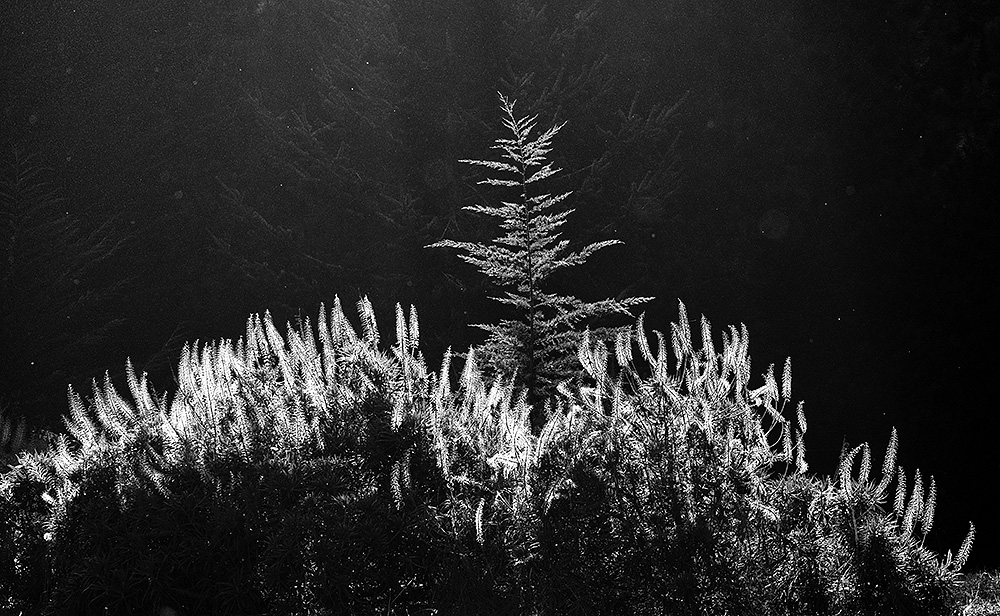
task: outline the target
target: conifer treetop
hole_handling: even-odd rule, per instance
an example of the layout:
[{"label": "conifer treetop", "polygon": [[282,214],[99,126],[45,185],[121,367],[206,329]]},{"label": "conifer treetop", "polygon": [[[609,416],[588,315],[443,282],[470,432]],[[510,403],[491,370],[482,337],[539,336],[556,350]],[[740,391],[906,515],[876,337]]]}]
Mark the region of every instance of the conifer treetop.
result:
[{"label": "conifer treetop", "polygon": [[[591,243],[578,251],[568,251],[569,241],[559,239],[561,234],[557,231],[574,209],[554,211],[554,207],[571,195],[572,191],[554,195],[547,192],[531,196],[529,187],[561,171],[546,157],[552,149],[551,140],[565,126],[565,122],[552,127],[532,140],[531,135],[537,124],[537,115],[518,119],[514,113],[515,102],[499,93],[504,118],[502,123],[513,135],[512,139],[498,138],[491,149],[502,151],[501,160],[483,160],[463,159],[459,162],[481,166],[514,177],[487,177],[477,183],[517,189],[520,193],[517,201],[502,201],[500,206],[471,205],[462,209],[501,219],[500,227],[507,232],[489,244],[448,240],[439,241],[429,246],[454,248],[467,252],[459,257],[472,264],[503,288],[512,287],[519,291],[516,296],[527,295],[520,289],[526,285],[532,289],[560,269],[584,263],[593,253],[605,247],[622,243],[616,239]],[[508,297],[494,299],[506,303],[519,304],[508,292]]]},{"label": "conifer treetop", "polygon": [[512,137],[496,139],[492,149],[501,152],[496,160],[463,159],[459,161],[489,169],[494,174],[478,182],[514,192],[512,200],[501,200],[500,205],[470,205],[463,209],[499,219],[503,234],[487,243],[444,239],[428,246],[460,250],[460,257],[492,280],[503,293],[494,300],[513,306],[518,315],[517,319],[475,326],[488,332],[489,338],[481,351],[494,372],[519,373],[532,401],[538,402],[554,391],[554,386],[580,368],[576,353],[579,336],[576,327],[590,319],[616,313],[629,314],[630,307],[649,300],[642,297],[585,302],[574,296],[549,292],[546,286],[548,279],[557,271],[582,264],[597,251],[620,242],[616,239],[591,243],[578,250],[570,250],[569,241],[561,238],[559,229],[574,210],[559,207],[573,192],[553,194],[541,191],[539,183],[561,171],[548,158],[554,138],[566,123],[558,124],[533,137],[537,124],[537,116],[517,118],[514,101],[500,94],[503,123]]}]

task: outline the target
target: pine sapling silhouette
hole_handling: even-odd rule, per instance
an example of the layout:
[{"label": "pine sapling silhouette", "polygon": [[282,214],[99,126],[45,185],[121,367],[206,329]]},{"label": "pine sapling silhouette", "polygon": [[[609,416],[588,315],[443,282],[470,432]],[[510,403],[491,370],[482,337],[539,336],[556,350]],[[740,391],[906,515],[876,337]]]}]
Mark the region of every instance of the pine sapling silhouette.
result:
[{"label": "pine sapling silhouette", "polygon": [[548,284],[555,272],[582,264],[597,251],[620,242],[616,239],[595,242],[573,252],[558,230],[574,210],[557,207],[573,193],[552,194],[540,191],[540,183],[559,172],[547,158],[552,140],[565,123],[554,126],[532,138],[538,116],[518,118],[514,112],[515,102],[500,94],[503,122],[512,135],[510,139],[498,138],[493,147],[501,152],[498,160],[460,160],[465,163],[486,167],[496,173],[478,183],[508,189],[516,195],[511,201],[502,201],[500,206],[472,205],[463,209],[501,219],[500,226],[506,233],[488,243],[443,240],[427,246],[453,248],[463,252],[459,257],[474,265],[504,292],[494,300],[513,307],[518,317],[493,324],[475,324],[488,333],[488,340],[474,353],[481,366],[492,376],[513,379],[514,384],[523,387],[532,410],[532,423],[537,429],[543,420],[542,407],[560,382],[578,374],[581,367],[577,355],[580,323],[615,313],[630,314],[629,309],[652,298],[637,297],[586,302],[574,296],[550,292]]}]

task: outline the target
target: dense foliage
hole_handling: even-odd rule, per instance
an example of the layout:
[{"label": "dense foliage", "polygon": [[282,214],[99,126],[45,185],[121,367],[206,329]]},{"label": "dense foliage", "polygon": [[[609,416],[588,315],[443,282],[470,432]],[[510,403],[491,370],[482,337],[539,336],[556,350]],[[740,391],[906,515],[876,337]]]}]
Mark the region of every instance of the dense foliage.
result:
[{"label": "dense foliage", "polygon": [[[27,290],[0,282],[4,327],[0,334],[17,351],[1,357],[0,395],[35,425],[57,426],[66,382],[80,387],[112,365],[111,379],[124,382],[120,359],[126,355],[156,383],[170,383],[170,361],[186,339],[235,334],[244,315],[268,308],[280,320],[292,318],[301,306],[311,313],[333,290],[368,295],[381,310],[397,301],[425,306],[426,345],[435,354],[470,342],[468,318],[484,319],[477,305],[486,288],[475,281],[457,280],[453,259],[439,258],[422,247],[444,237],[481,237],[486,224],[460,207],[474,200],[475,180],[454,161],[489,144],[497,88],[529,102],[524,109],[547,119],[574,118],[570,164],[577,169],[574,226],[595,229],[611,224],[623,234],[659,231],[670,204],[664,199],[677,186],[673,144],[679,132],[669,111],[680,93],[635,101],[642,81],[608,62],[599,8],[591,0],[570,0],[549,8],[520,0],[468,4],[460,0],[433,3],[383,0],[244,1],[164,3],[153,0],[76,7],[75,11],[4,4],[0,34],[10,61],[5,63],[0,132],[21,152],[32,153],[35,166],[53,166],[52,177],[36,174],[21,181],[32,194],[47,194],[57,185],[66,200],[35,213],[29,233],[47,240],[66,225],[90,243],[55,236],[54,241],[27,241],[32,259],[19,259],[16,276],[29,282]],[[613,282],[599,276],[589,285],[604,295],[614,295],[644,275],[644,264],[634,258]],[[23,162],[4,155],[0,175],[22,174]],[[121,247],[113,254],[92,252],[93,242]],[[66,312],[64,299],[81,304]]]},{"label": "dense foliage", "polygon": [[[359,302],[360,331],[346,318],[338,302],[316,320],[279,335],[269,316],[250,318],[243,339],[187,346],[178,366],[179,390],[172,396],[156,393],[129,367],[129,397],[97,382],[87,402],[73,392],[65,433],[21,457],[0,483],[0,511],[4,519],[0,573],[3,607],[28,613],[133,614],[168,608],[184,614],[390,613],[819,614],[948,614],[958,598],[958,572],[967,557],[972,539],[942,561],[920,545],[934,519],[935,490],[895,469],[896,438],[893,433],[880,476],[873,473],[868,445],[845,452],[839,473],[828,479],[807,474],[803,436],[807,428],[801,404],[791,420],[783,412],[792,390],[789,362],[777,382],[772,365],[759,386],[751,387],[747,329],[729,327],[717,352],[708,321],[703,318],[698,349],[683,304],[668,337],[655,331],[651,343],[641,321],[617,338],[613,351],[585,334],[578,355],[593,386],[564,386],[540,434],[530,432],[525,394],[506,380],[485,380],[471,351],[453,390],[448,355],[439,373],[430,372],[419,352],[416,314],[397,308],[395,344],[383,351],[372,305]],[[888,489],[896,481],[896,498],[887,504]]]},{"label": "dense foliage", "polygon": [[[483,237],[479,222],[458,212],[474,188],[447,163],[481,140],[497,74],[505,91],[534,102],[529,116],[589,118],[571,147],[580,226],[603,238],[612,224],[638,245],[620,280],[697,285],[710,280],[729,297],[757,296],[772,262],[757,257],[758,202],[724,197],[758,186],[768,203],[795,203],[799,237],[829,248],[833,233],[808,234],[806,224],[825,225],[815,195],[891,194],[885,214],[913,240],[918,260],[940,254],[904,225],[929,213],[934,237],[968,269],[983,260],[967,234],[942,232],[970,217],[978,235],[990,229],[968,197],[992,193],[973,180],[995,160],[995,72],[988,61],[997,21],[972,2],[968,28],[951,6],[906,18],[903,40],[869,59],[849,25],[860,23],[841,4],[824,7],[842,18],[803,23],[804,13],[755,5],[723,11],[696,3],[650,14],[615,8],[609,25],[593,18],[601,3],[579,0],[545,9],[535,2],[431,3],[360,0],[167,4],[144,0],[127,6],[30,7],[31,20],[4,20],[19,79],[1,120],[21,144],[40,143],[77,184],[72,217],[34,160],[13,152],[0,187],[4,260],[0,267],[6,355],[3,390],[18,414],[50,412],[43,388],[87,380],[97,349],[114,355],[106,326],[124,313],[115,288],[93,286],[101,268],[154,283],[129,301],[133,314],[155,315],[132,328],[167,349],[190,322],[311,303],[331,286],[371,285],[380,293],[425,296],[452,309],[441,321],[461,330],[462,303],[481,293],[422,261],[420,247],[443,237]],[[0,610],[29,613],[364,613],[947,614],[973,537],[941,561],[921,545],[935,519],[937,485],[895,468],[895,431],[878,474],[868,445],[845,449],[839,471],[828,478],[807,474],[802,406],[789,420],[790,366],[751,389],[746,329],[729,329],[717,354],[706,322],[696,350],[684,308],[668,336],[648,337],[641,324],[609,345],[567,329],[556,359],[581,366],[585,377],[564,382],[547,374],[548,413],[539,432],[528,429],[535,388],[480,347],[469,353],[453,391],[450,354],[435,374],[419,355],[416,316],[397,313],[396,344],[383,351],[371,304],[362,302],[360,335],[338,306],[282,337],[268,317],[251,319],[242,341],[188,346],[177,368],[178,392],[159,393],[129,364],[125,397],[106,378],[86,400],[72,393],[66,434],[34,439],[23,454],[24,422],[0,415],[0,452],[14,467],[0,479]],[[675,200],[673,99],[694,85],[688,144],[716,169],[724,190]],[[855,142],[869,129],[917,164],[887,169]],[[815,108],[834,115],[810,117],[823,130],[785,130],[786,119]],[[924,105],[901,115],[895,106],[898,89]],[[941,186],[953,191],[958,214],[940,212]],[[945,58],[956,57],[969,69],[958,79]],[[829,162],[856,161],[859,177]],[[941,297],[965,297],[964,281]],[[447,327],[434,327],[438,340],[452,341]],[[921,195],[922,211],[899,194]],[[107,220],[112,203],[129,214]],[[870,21],[885,41],[882,15]]]}]

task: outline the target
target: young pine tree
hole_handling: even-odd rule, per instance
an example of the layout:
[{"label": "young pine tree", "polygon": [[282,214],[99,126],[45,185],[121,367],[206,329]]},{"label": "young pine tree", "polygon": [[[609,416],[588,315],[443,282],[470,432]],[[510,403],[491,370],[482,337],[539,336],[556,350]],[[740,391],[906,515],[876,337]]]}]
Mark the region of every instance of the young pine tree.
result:
[{"label": "young pine tree", "polygon": [[583,264],[595,251],[620,242],[616,240],[594,242],[577,251],[568,250],[569,241],[561,239],[558,229],[573,210],[558,207],[572,192],[552,195],[541,190],[541,182],[561,171],[546,159],[554,137],[565,124],[557,125],[533,138],[537,116],[517,118],[514,113],[515,102],[500,94],[505,126],[513,137],[497,139],[493,148],[501,152],[498,160],[460,160],[466,163],[486,167],[495,173],[480,183],[508,189],[514,197],[498,206],[472,205],[464,209],[501,219],[500,226],[506,233],[488,243],[443,240],[428,246],[459,249],[462,259],[474,265],[504,292],[494,300],[513,307],[517,318],[501,320],[498,324],[475,324],[488,333],[488,339],[475,353],[483,368],[495,376],[511,378],[526,391],[536,429],[541,425],[542,404],[553,394],[558,383],[577,374],[580,368],[577,352],[581,322],[615,313],[629,314],[629,308],[651,299],[642,297],[586,302],[574,296],[551,292],[548,283],[553,274],[563,269]]}]

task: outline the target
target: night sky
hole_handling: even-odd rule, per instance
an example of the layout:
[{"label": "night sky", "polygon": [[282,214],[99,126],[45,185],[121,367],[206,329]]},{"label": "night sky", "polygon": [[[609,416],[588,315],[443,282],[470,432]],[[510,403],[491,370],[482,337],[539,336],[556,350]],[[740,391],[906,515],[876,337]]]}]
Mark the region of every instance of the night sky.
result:
[{"label": "night sky", "polygon": [[956,551],[972,520],[978,529],[969,569],[1000,566],[996,443],[997,321],[997,213],[1000,98],[1000,10],[994,2],[865,2],[564,0],[540,12],[538,2],[441,0],[21,1],[0,8],[0,155],[5,188],[0,296],[0,397],[10,412],[51,427],[66,410],[66,385],[87,393],[92,378],[120,379],[126,356],[166,390],[182,342],[239,336],[249,313],[270,309],[277,322],[316,314],[320,303],[371,296],[389,334],[394,302],[417,306],[427,361],[435,366],[448,344],[460,351],[483,340],[469,325],[503,317],[486,282],[451,251],[423,248],[443,238],[480,242],[496,235],[496,227],[460,207],[499,197],[479,184],[483,172],[458,160],[491,157],[490,143],[503,135],[496,91],[517,99],[520,114],[538,114],[540,128],[566,121],[551,154],[562,170],[551,190],[574,190],[565,237],[577,245],[609,238],[621,240],[557,283],[587,301],[616,296],[655,296],[646,308],[648,327],[667,330],[681,299],[693,319],[704,313],[718,334],[727,324],[747,324],[756,376],[792,357],[794,398],[805,400],[811,471],[831,473],[843,445],[871,442],[878,467],[893,425],[899,430],[901,465],[937,478],[939,501],[931,548]]}]

